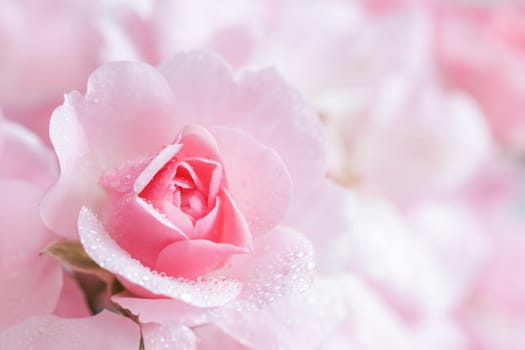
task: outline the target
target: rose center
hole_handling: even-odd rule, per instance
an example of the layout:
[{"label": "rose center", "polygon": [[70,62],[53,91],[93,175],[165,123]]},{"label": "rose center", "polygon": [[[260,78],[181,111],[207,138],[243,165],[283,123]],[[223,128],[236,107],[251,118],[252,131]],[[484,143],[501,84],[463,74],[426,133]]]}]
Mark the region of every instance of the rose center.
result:
[{"label": "rose center", "polygon": [[178,167],[174,177],[171,182],[170,188],[172,197],[172,202],[175,206],[180,208],[180,210],[193,218],[197,220],[206,214],[207,210],[207,197],[195,182],[188,170],[183,167]]}]

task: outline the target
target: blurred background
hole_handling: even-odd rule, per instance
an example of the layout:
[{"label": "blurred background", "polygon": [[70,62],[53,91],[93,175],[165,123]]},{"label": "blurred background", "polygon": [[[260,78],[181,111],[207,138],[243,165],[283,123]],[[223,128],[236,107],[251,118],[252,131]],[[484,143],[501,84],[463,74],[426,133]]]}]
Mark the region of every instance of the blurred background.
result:
[{"label": "blurred background", "polygon": [[417,339],[420,349],[462,349],[525,350],[525,184],[523,180],[525,149],[525,6],[518,1],[300,0],[160,0],[156,1],[82,0],[0,0],[0,109],[5,118],[29,127],[51,148],[47,129],[51,112],[62,103],[64,94],[73,90],[84,92],[88,75],[101,64],[115,60],[138,60],[157,66],[178,52],[204,48],[219,53],[235,70],[276,69],[299,93],[324,123],[330,167],[326,175],[353,194],[348,214],[350,229],[338,251],[327,252],[339,270],[362,278],[374,296],[375,308],[358,311],[347,332],[361,332],[363,349],[379,349],[370,337],[383,337],[384,344],[405,344],[398,339]]}]

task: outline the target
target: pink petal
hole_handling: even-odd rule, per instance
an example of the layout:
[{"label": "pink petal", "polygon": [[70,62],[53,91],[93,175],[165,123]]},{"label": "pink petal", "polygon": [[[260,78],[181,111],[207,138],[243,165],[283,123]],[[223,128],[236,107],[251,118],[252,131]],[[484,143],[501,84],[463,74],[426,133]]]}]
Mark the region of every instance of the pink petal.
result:
[{"label": "pink petal", "polygon": [[296,204],[291,207],[285,219],[284,223],[303,233],[313,243],[316,253],[316,266],[321,273],[338,271],[348,257],[345,240],[351,227],[348,216],[352,207],[354,194],[350,191],[341,187],[328,179],[318,179],[312,182],[310,190],[300,193],[294,190],[294,200]]},{"label": "pink petal", "polygon": [[63,285],[59,299],[53,314],[60,317],[67,318],[74,318],[87,317],[92,314],[88,308],[84,294],[76,280],[65,271],[63,274]]},{"label": "pink petal", "polygon": [[191,305],[175,299],[153,299],[130,297],[123,295],[114,295],[111,300],[138,315],[141,323],[176,324],[182,324],[193,327],[205,323],[209,322],[211,312],[215,309],[198,307]]},{"label": "pink petal", "polygon": [[[305,107],[306,103],[300,97],[275,71],[269,69],[254,73],[246,73],[242,75],[237,88],[236,104],[233,113],[236,117],[235,121],[227,125],[242,130],[253,137],[262,144],[273,149],[286,165],[294,185],[294,193],[308,193],[312,183],[324,176],[326,172],[325,146],[322,125],[317,115]],[[294,199],[292,206],[299,204]]]},{"label": "pink petal", "polygon": [[239,350],[250,350],[251,348],[243,345],[237,341],[231,336],[221,330],[216,326],[212,324],[194,328],[193,327],[193,332],[194,332],[198,340],[199,347],[197,348],[200,350],[214,350],[218,349]]},{"label": "pink petal", "polygon": [[126,194],[121,196],[112,196],[104,213],[104,224],[111,237],[125,250],[132,256],[142,261],[146,266],[153,267],[156,257],[161,250],[172,242],[188,239],[185,233],[151,204],[133,194]]},{"label": "pink petal", "polygon": [[31,316],[51,313],[55,308],[62,285],[62,272],[60,267],[55,261],[48,257],[40,254],[55,238],[46,230],[40,220],[38,212],[38,205],[43,191],[34,185],[18,181],[1,179],[0,184],[0,191],[2,195],[0,202],[0,270],[0,300],[3,310],[0,314],[0,328],[4,328]]},{"label": "pink petal", "polygon": [[3,119],[0,112],[0,176],[25,180],[38,185],[46,187],[53,183],[58,175],[58,170],[56,160],[51,151],[33,134],[28,130],[16,124]]},{"label": "pink petal", "polygon": [[159,253],[155,266],[155,270],[165,273],[170,276],[175,277],[181,277],[191,279],[202,276],[215,269],[222,266],[227,259],[234,254],[238,254],[247,253],[246,249],[229,244],[221,243],[217,243],[207,240],[186,240],[170,244]]},{"label": "pink petal", "polygon": [[22,323],[0,332],[0,349],[42,349],[65,350],[82,350],[105,349],[109,350],[138,349],[140,340],[140,331],[138,326],[129,319],[104,310],[103,312],[95,316],[81,319],[63,319],[56,316],[42,316],[29,319]]},{"label": "pink petal", "polygon": [[282,297],[260,308],[248,309],[226,309],[217,321],[217,326],[235,340],[254,349],[276,349],[280,348],[295,349],[318,349],[321,343],[332,335],[337,328],[347,318],[347,293],[343,286],[344,278],[338,277],[327,280],[317,280],[315,284],[304,293],[295,293]]},{"label": "pink petal", "polygon": [[263,305],[285,295],[298,292],[303,292],[311,285],[315,266],[312,247],[309,241],[302,235],[288,228],[279,226],[270,232],[255,239],[254,244],[254,251],[250,254],[233,256],[223,268],[214,272],[213,275],[234,278],[242,282],[242,292],[236,303],[231,305],[246,306],[250,307]]},{"label": "pink petal", "polygon": [[56,183],[45,195],[41,204],[41,214],[43,222],[57,234],[70,239],[78,239],[76,224],[80,208],[83,204],[96,208],[100,199],[104,197],[104,193],[97,185],[99,178],[93,158],[89,154],[89,149],[80,123],[75,116],[76,114],[73,99],[79,99],[77,94],[67,95],[64,104],[55,110],[50,122],[50,134],[60,163],[60,176]]},{"label": "pink petal", "polygon": [[192,233],[189,239],[209,239],[214,236],[214,231],[218,225],[217,223],[218,221],[219,211],[222,207],[220,198],[216,196],[215,201],[215,205],[211,209],[206,215],[195,222],[194,228]]},{"label": "pink petal", "polygon": [[221,125],[227,122],[230,107],[235,91],[235,87],[231,71],[220,57],[212,53],[196,51],[177,55],[172,59],[165,62],[160,68],[161,73],[166,77],[173,90],[177,115],[183,125],[198,124],[204,126],[215,125],[218,120]]},{"label": "pink petal", "polygon": [[226,182],[223,173],[223,168],[221,164],[216,162],[207,160],[202,158],[187,159],[185,163],[189,164],[194,171],[199,174],[199,177],[205,187],[203,191],[208,194],[208,202],[207,204],[209,208],[213,204],[221,186],[225,186]]},{"label": "pink petal", "polygon": [[185,126],[177,143],[182,144],[182,149],[180,153],[180,159],[193,158],[203,158],[214,161],[218,161],[220,158],[217,144],[212,134],[206,129],[197,125],[189,125]]},{"label": "pink petal", "polygon": [[188,327],[184,326],[156,325],[158,324],[145,324],[142,328],[145,349],[150,350],[161,350],[172,349],[189,350],[196,349],[197,340],[193,332]]},{"label": "pink petal", "polygon": [[156,69],[146,64],[134,62],[113,62],[100,67],[89,77],[86,96],[80,99],[74,106],[77,112],[76,116],[81,123],[87,140],[100,168],[109,169],[119,166],[123,161],[135,159],[156,151],[173,140],[182,124],[177,125],[175,116],[173,114],[172,94],[169,86]]},{"label": "pink petal", "polygon": [[273,150],[261,144],[248,135],[240,131],[221,127],[215,127],[211,129],[219,146],[222,161],[225,168],[225,173],[233,200],[245,217],[253,233],[257,234],[269,231],[283,219],[287,212],[292,195],[292,181],[285,165],[277,153]]},{"label": "pink petal", "polygon": [[150,184],[152,180],[171,159],[181,150],[182,146],[178,144],[170,144],[161,150],[149,163],[136,179],[133,185],[133,190],[135,194],[139,194]]},{"label": "pink petal", "polygon": [[181,300],[191,305],[203,307],[210,307],[222,305],[234,299],[240,293],[240,286],[238,282],[230,280],[207,279],[198,282],[166,277],[144,266],[137,260],[132,258],[113,241],[108,235],[99,219],[88,208],[84,208],[80,211],[78,228],[81,241],[89,256],[102,267],[120,276],[122,280],[141,287],[142,291],[147,291],[148,297],[152,294]]},{"label": "pink petal", "polygon": [[221,209],[219,213],[220,218],[216,228],[216,233],[218,233],[217,242],[231,244],[244,249],[244,251],[252,251],[252,235],[247,223],[241,212],[237,207],[228,191],[221,189],[219,194]]}]

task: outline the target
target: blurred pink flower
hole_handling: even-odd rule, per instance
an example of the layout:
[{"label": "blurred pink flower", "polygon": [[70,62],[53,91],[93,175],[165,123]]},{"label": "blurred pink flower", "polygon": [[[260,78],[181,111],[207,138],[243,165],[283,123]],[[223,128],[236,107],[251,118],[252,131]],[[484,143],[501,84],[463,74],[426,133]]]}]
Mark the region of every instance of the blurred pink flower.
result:
[{"label": "blurred pink flower", "polygon": [[506,147],[510,147],[515,152],[524,152],[525,146],[525,82],[522,77],[525,73],[525,9],[522,4],[508,2],[490,6],[477,6],[454,3],[441,6],[437,16],[436,36],[434,41],[437,60],[446,81],[453,88],[464,90],[473,96],[484,111],[494,137]]},{"label": "blurred pink flower", "polygon": [[56,0],[47,1],[35,0],[7,0],[0,2],[0,103],[9,118],[27,126],[40,136],[44,141],[48,141],[48,125],[52,110],[61,103],[65,92],[80,88],[91,71],[96,67],[98,60],[98,46],[101,42],[95,27],[95,14],[99,1]]},{"label": "blurred pink flower", "polygon": [[79,287],[69,274],[63,272],[59,263],[47,256],[40,253],[58,237],[46,229],[40,218],[39,211],[39,203],[47,187],[56,180],[58,173],[56,161],[51,151],[45,147],[35,135],[21,126],[0,117],[0,186],[4,194],[0,201],[2,216],[0,227],[0,257],[0,284],[8,287],[0,289],[0,299],[4,310],[0,317],[0,332],[6,328],[33,316],[52,314],[71,317],[85,316],[89,314],[84,298]]},{"label": "blurred pink flower", "polygon": [[459,320],[463,323],[475,349],[496,349],[515,350],[523,348],[525,344],[525,337],[522,331],[525,324],[525,304],[523,300],[525,285],[520,268],[524,263],[525,251],[525,218],[523,214],[523,167],[512,158],[498,157],[483,168],[474,181],[466,189],[463,194],[471,203],[471,207],[476,211],[477,219],[490,243],[490,250],[478,273],[464,296],[464,300],[456,313]]}]

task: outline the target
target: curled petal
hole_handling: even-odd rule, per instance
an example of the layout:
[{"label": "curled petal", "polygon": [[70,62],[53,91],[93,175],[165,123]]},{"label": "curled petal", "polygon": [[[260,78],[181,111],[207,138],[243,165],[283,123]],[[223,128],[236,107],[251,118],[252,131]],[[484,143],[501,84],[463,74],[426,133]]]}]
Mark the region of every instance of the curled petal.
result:
[{"label": "curled petal", "polygon": [[125,195],[111,198],[104,214],[104,223],[107,231],[119,246],[126,250],[132,256],[139,257],[146,266],[153,267],[156,256],[164,247],[173,242],[188,239],[185,233],[151,204],[147,202],[143,199],[132,194]]},{"label": "curled petal", "polygon": [[82,243],[90,257],[102,267],[118,275],[124,280],[141,288],[155,295],[164,296],[180,300],[192,305],[204,307],[210,307],[223,305],[236,297],[240,292],[240,284],[234,280],[215,279],[196,281],[192,281],[181,279],[176,279],[164,276],[144,266],[137,260],[131,257],[110,238],[99,219],[88,208],[82,208],[79,217],[78,228]]},{"label": "curled petal", "polygon": [[246,249],[229,244],[217,243],[207,240],[185,240],[170,244],[159,253],[155,266],[155,270],[165,273],[170,276],[188,278],[192,279],[205,274],[222,265],[224,261],[234,254],[246,253]]}]

